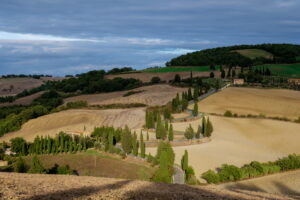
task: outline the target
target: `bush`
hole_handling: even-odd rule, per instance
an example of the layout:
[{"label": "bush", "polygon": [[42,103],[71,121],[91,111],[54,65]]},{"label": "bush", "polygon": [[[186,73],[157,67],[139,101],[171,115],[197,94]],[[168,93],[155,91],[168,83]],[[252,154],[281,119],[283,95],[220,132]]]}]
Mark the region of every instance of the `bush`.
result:
[{"label": "bush", "polygon": [[229,165],[225,164],[221,167],[219,174],[220,180],[221,182],[232,181],[236,181],[241,179],[242,177],[242,173],[241,169],[233,165]]},{"label": "bush", "polygon": [[14,172],[21,173],[26,173],[27,169],[27,167],[23,158],[21,157],[19,157],[16,161],[13,166]]},{"label": "bush", "polygon": [[46,172],[42,164],[38,158],[39,157],[35,156],[32,159],[31,168],[30,166],[29,173],[42,174],[46,173]]},{"label": "bush", "polygon": [[202,174],[202,178],[206,180],[208,184],[209,183],[213,183],[216,184],[220,182],[220,178],[218,174],[211,170],[208,170],[208,171]]},{"label": "bush", "polygon": [[225,117],[233,117],[233,115],[231,111],[227,110],[224,114]]},{"label": "bush", "polygon": [[300,168],[300,156],[298,156],[294,154],[291,155],[289,155],[289,156],[279,160],[274,163],[278,165],[278,167],[279,165],[282,171],[286,171],[288,170]]},{"label": "bush", "polygon": [[162,80],[158,77],[152,77],[151,82],[152,84],[156,84],[160,82]]}]

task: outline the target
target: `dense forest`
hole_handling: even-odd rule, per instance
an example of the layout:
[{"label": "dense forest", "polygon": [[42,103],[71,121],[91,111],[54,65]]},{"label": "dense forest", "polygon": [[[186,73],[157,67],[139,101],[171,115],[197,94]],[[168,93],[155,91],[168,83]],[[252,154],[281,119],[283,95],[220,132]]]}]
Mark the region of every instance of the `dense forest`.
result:
[{"label": "dense forest", "polygon": [[[173,59],[166,63],[166,66],[193,66],[216,65],[239,66],[243,67],[247,67],[255,65],[270,63],[293,63],[297,62],[297,58],[300,54],[300,45],[284,44],[263,44],[259,45],[242,45],[226,47],[222,47],[198,51],[177,57]],[[273,58],[258,57],[254,59],[251,59],[240,54],[235,50],[243,50],[245,49],[257,49],[264,50],[272,54],[273,54]]]}]

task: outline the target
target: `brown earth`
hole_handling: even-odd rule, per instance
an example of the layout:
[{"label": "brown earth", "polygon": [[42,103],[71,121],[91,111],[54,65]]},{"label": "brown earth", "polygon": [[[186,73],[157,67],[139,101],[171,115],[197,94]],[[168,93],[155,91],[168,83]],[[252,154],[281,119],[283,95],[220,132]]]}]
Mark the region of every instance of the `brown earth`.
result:
[{"label": "brown earth", "polygon": [[264,89],[246,88],[242,88],[230,87],[211,96],[203,100],[198,103],[200,112],[213,113],[224,114],[225,110],[229,110],[234,113],[246,115],[249,114],[259,115],[260,114],[264,114],[267,116],[283,117],[287,117],[293,119],[300,117],[300,92],[291,90],[279,89]]},{"label": "brown earth", "polygon": [[144,125],[144,118],[145,112],[143,108],[135,108],[133,109],[120,109],[98,110],[89,110],[85,109],[69,110],[51,114],[40,117],[36,119],[33,119],[27,122],[22,126],[21,130],[14,132],[3,135],[5,136],[0,137],[0,141],[8,141],[12,138],[17,137],[22,137],[27,140],[31,141],[37,136],[46,136],[48,135],[53,136],[62,131],[73,134],[89,134],[93,131],[94,127],[106,125],[105,126],[123,127],[128,124],[128,127],[133,129],[141,127]]},{"label": "brown earth", "polygon": [[296,171],[285,172],[266,176],[258,178],[251,179],[243,181],[228,183],[221,185],[224,189],[233,190],[241,190],[254,191],[265,192],[275,194],[283,194],[292,196],[298,199],[300,199],[300,170],[296,170]]},{"label": "brown earth", "polygon": [[20,98],[11,103],[0,103],[0,107],[10,106],[15,105],[30,105],[34,99],[35,99],[41,96],[44,92],[45,91],[42,91],[31,95]]},{"label": "brown earth", "polygon": [[[207,143],[196,145],[177,147],[173,148],[176,156],[175,161],[179,165],[183,154],[186,149],[189,154],[189,163],[194,168],[197,178],[200,178],[202,173],[210,169],[214,169],[221,166],[223,164],[232,164],[237,166],[241,166],[252,161],[258,161],[262,162],[273,161],[292,153],[300,153],[299,143],[300,139],[300,124],[295,123],[264,119],[242,119],[210,116],[210,119],[214,127],[214,131],[211,136],[212,141]],[[197,121],[189,122],[173,123],[174,130],[183,131],[191,124],[195,131],[201,122],[201,120],[195,120]],[[146,150],[154,156],[156,152],[156,148],[147,148]]]},{"label": "brown earth", "polygon": [[43,77],[39,79],[27,78],[0,78],[0,96],[14,96],[22,92],[26,89],[27,90],[29,90],[33,88],[38,87],[44,83],[44,82],[49,80],[53,81],[57,81],[62,80],[65,78],[55,77]]},{"label": "brown earth", "polygon": [[[190,77],[190,72],[186,71],[188,72],[168,72],[152,73],[148,72],[134,73],[123,74],[111,75],[106,75],[105,77],[109,79],[112,79],[117,77],[128,78],[133,78],[141,80],[143,82],[150,82],[153,76],[154,77],[158,77],[163,81],[167,81],[174,80],[175,75],[178,74],[181,76],[181,79],[185,79]],[[211,72],[199,72],[193,71],[193,77],[209,77],[210,73]],[[220,73],[219,71],[215,71],[215,77],[220,77]]]},{"label": "brown earth", "polygon": [[273,200],[294,199],[287,196],[275,195],[258,192],[241,191],[236,192],[230,191],[213,186],[192,187],[187,185],[169,184],[147,182],[131,180],[93,177],[83,177],[63,175],[51,175],[29,174],[5,173],[0,173],[0,181],[1,185],[0,190],[0,198],[3,200],[36,200],[41,199],[50,200],[72,200],[76,199],[80,200],[111,199],[139,199],[148,200],[152,199],[161,200],[193,199],[214,200],[220,199],[225,200],[239,200],[243,199],[252,200],[264,199],[269,200]]},{"label": "brown earth", "polygon": [[[175,97],[177,93],[180,93],[187,90],[184,88],[175,87],[165,84],[160,84],[158,85],[154,85],[142,87],[127,91],[122,91],[107,93],[88,95],[83,95],[69,98],[65,99],[65,102],[80,101],[87,101],[91,105],[117,104],[118,103],[122,104],[137,103],[141,103],[152,106],[159,105],[163,105],[167,103]],[[123,98],[123,95],[130,91],[142,91],[144,92],[134,94]]]}]

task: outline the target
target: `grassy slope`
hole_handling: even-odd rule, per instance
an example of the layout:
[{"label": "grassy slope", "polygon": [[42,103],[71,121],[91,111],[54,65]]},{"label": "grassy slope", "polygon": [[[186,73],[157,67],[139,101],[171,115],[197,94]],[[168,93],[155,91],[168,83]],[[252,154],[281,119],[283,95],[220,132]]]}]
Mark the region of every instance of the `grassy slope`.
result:
[{"label": "grassy slope", "polygon": [[270,53],[264,50],[258,49],[245,49],[243,50],[236,50],[236,52],[240,53],[240,54],[249,58],[254,59],[258,57],[271,58],[274,56]]},{"label": "grassy slope", "polygon": [[[195,71],[202,72],[211,71],[209,66],[190,67],[186,66],[188,67],[166,67],[160,68],[146,69],[142,71],[145,72],[160,73],[163,72],[178,72]],[[219,70],[219,66],[216,66],[216,70]]]},{"label": "grassy slope", "polygon": [[[134,162],[128,158],[124,160],[118,157],[114,157],[110,155],[103,152],[98,152],[94,150],[89,150],[85,153],[69,154],[47,155],[39,155],[38,157],[42,162],[45,168],[52,168],[55,164],[62,165],[69,165],[71,169],[76,170],[80,176],[95,176],[104,177],[115,178],[136,179],[147,180],[151,177],[154,172],[153,168],[150,168],[147,163],[139,162]],[[25,159],[29,165],[32,157],[28,155]]]},{"label": "grassy slope", "polygon": [[289,77],[300,77],[300,63],[295,63],[297,64],[273,64],[257,66],[258,68],[265,67],[265,68],[267,67],[271,70],[273,74]]}]

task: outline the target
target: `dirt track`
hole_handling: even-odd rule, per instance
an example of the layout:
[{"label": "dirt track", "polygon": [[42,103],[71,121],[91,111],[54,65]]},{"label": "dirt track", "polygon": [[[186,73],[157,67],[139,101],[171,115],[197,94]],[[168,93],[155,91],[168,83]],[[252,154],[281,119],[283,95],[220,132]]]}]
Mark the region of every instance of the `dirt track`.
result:
[{"label": "dirt track", "polygon": [[177,93],[180,93],[187,90],[186,88],[173,87],[169,85],[165,84],[157,84],[159,85],[154,85],[137,88],[129,91],[139,91],[144,91],[143,92],[135,94],[125,97],[122,96],[128,92],[128,91],[124,91],[107,93],[88,95],[83,95],[69,98],[65,99],[65,102],[80,101],[87,101],[91,105],[95,105],[114,104],[119,103],[123,104],[136,103],[141,103],[152,106],[159,105],[163,105],[167,103],[175,97]]},{"label": "dirt track", "polygon": [[163,184],[130,180],[105,178],[68,176],[58,175],[42,175],[26,174],[4,173],[0,173],[0,181],[1,185],[0,190],[0,198],[3,200],[20,200],[39,200],[37,199],[50,200],[69,200],[78,199],[82,200],[107,199],[144,199],[169,200],[193,199],[218,200],[216,199],[231,200],[250,199],[252,200],[265,199],[269,200],[274,199],[282,200],[291,198],[256,192],[242,192],[244,193],[231,192],[214,186],[204,187],[192,187],[184,185],[171,184]]}]

